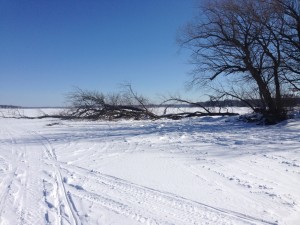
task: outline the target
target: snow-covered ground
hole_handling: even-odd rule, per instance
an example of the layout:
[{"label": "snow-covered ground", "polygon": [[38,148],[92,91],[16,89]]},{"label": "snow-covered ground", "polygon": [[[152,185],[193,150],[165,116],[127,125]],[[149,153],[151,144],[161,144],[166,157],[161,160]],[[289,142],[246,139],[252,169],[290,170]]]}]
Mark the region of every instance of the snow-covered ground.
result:
[{"label": "snow-covered ground", "polygon": [[[103,225],[172,224],[180,225],[201,224],[300,224],[300,120],[296,119],[273,126],[267,127],[239,122],[233,118],[205,117],[173,121],[168,120],[152,121],[86,122],[82,121],[62,121],[54,119],[31,120],[25,119],[0,118],[0,224],[18,225],[23,224],[37,225],[50,224],[99,224]],[[30,114],[36,115],[40,112],[24,110]]]}]

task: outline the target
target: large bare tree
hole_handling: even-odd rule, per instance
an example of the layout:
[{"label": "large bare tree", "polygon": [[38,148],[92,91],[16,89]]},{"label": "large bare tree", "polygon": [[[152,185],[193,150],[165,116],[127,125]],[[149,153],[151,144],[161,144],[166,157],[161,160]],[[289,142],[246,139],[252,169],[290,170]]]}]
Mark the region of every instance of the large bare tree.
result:
[{"label": "large bare tree", "polygon": [[285,81],[292,85],[293,89],[299,92],[300,90],[300,0],[274,0],[273,4],[276,7],[281,9],[283,13],[281,19],[285,29],[279,30],[278,35],[281,39],[284,44],[282,51],[284,55],[284,66],[286,70],[284,77]]},{"label": "large bare tree", "polygon": [[[192,50],[192,61],[196,66],[192,83],[197,84],[217,79],[223,76],[235,76],[243,83],[248,82],[257,86],[261,102],[262,111],[266,117],[271,122],[276,122],[286,118],[286,114],[283,101],[283,91],[291,84],[295,85],[297,70],[297,66],[293,65],[299,60],[299,49],[294,50],[298,47],[299,42],[293,43],[298,39],[294,35],[299,27],[295,23],[295,19],[287,18],[287,14],[292,12],[288,11],[290,6],[295,7],[291,1],[287,0],[212,0],[202,3],[199,12],[199,16],[189,23],[180,39],[180,43]],[[289,49],[284,50],[288,44]],[[239,81],[235,84],[239,87]]]}]

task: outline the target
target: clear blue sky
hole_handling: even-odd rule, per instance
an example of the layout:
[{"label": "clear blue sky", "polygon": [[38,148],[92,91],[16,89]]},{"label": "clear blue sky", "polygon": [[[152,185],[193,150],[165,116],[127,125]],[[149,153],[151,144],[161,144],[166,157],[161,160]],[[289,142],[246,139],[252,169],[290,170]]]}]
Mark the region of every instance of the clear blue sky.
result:
[{"label": "clear blue sky", "polygon": [[180,48],[176,43],[176,36],[179,28],[185,25],[193,16],[195,12],[195,0],[25,0],[0,0],[0,104],[11,104],[25,106],[59,106],[64,104],[65,94],[72,90],[75,86],[84,89],[101,91],[106,93],[117,91],[121,83],[130,82],[137,91],[147,96],[154,97],[158,94],[173,93],[184,90],[184,82],[188,80],[188,72],[193,68],[188,63],[188,54],[183,52],[179,53]]}]

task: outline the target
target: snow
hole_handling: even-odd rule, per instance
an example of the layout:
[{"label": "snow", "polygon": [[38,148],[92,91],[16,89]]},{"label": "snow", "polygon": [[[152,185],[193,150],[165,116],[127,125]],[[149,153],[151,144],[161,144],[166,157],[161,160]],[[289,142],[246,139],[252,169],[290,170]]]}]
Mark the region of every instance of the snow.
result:
[{"label": "snow", "polygon": [[[300,223],[300,120],[296,119],[273,126],[259,126],[238,121],[234,118],[218,117],[204,117],[174,121],[169,120],[151,121],[128,121],[106,122],[71,121],[52,119],[24,119],[0,118],[0,224],[99,224],[103,225],[172,224],[180,225],[199,224],[277,224],[296,225]],[[40,115],[42,110],[26,109],[22,113],[28,115]],[[41,109],[45,112],[54,112],[54,109]]]}]

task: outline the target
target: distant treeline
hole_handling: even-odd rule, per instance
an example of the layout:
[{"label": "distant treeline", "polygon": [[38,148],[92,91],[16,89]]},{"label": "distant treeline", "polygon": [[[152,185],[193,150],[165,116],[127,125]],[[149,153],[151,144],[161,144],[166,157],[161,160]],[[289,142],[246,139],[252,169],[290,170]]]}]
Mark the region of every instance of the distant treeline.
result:
[{"label": "distant treeline", "polygon": [[0,105],[0,108],[7,109],[47,109],[58,108],[56,109],[63,108],[69,108],[67,107],[56,106],[48,107],[47,106],[41,107],[26,107],[22,106],[8,105]]},{"label": "distant treeline", "polygon": [[0,105],[0,108],[6,108],[4,109],[9,108],[20,108],[22,107],[11,105]]},{"label": "distant treeline", "polygon": [[[213,101],[209,101],[199,103],[206,107],[248,107],[247,103],[248,103],[255,107],[259,107],[263,104],[262,103],[260,99],[245,99],[244,101],[236,100],[231,100]],[[284,96],[282,99],[285,105],[285,106],[289,107],[290,106],[299,106],[300,104],[300,97],[288,97],[284,98]]]}]

